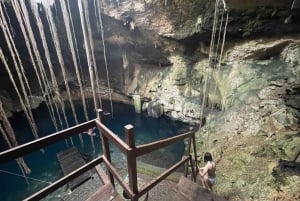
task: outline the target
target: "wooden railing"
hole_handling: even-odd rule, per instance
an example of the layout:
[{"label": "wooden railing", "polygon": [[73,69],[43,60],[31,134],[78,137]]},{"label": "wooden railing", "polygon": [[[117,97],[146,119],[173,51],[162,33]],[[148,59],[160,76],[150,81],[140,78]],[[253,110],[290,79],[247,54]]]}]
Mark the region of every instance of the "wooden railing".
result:
[{"label": "wooden railing", "polygon": [[[8,150],[0,153],[0,164],[20,157],[54,143],[78,134],[96,126],[99,130],[101,136],[102,142],[103,155],[100,156],[81,167],[58,180],[27,198],[24,200],[39,200],[44,197],[53,192],[75,178],[87,171],[102,163],[106,165],[110,182],[114,187],[115,183],[114,179],[116,179],[131,200],[135,201],[146,193],[182,165],[185,164],[185,177],[188,173],[188,164],[189,162],[192,172],[192,177],[194,181],[196,180],[195,161],[197,164],[197,156],[196,151],[195,136],[193,131],[188,132],[169,138],[146,144],[135,146],[134,127],[131,125],[125,125],[125,131],[126,143],[103,124],[103,119],[102,110],[98,110],[98,118],[55,133]],[[186,154],[181,160],[147,184],[140,190],[138,189],[137,176],[137,157],[167,146],[180,141],[186,140],[188,138],[188,144]],[[109,146],[109,142],[115,145],[127,158],[127,163],[129,180],[129,184],[125,183],[122,178],[122,177],[111,163],[111,159]],[[191,151],[191,147],[193,145],[194,159],[192,159]]]}]

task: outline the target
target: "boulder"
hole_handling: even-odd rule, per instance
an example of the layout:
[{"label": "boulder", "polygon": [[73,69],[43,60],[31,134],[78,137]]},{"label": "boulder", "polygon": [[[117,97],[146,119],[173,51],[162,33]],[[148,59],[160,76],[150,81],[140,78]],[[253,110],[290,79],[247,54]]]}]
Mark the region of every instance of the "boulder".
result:
[{"label": "boulder", "polygon": [[164,111],[162,106],[159,101],[152,101],[148,104],[147,111],[148,116],[156,118],[158,118],[163,115]]}]

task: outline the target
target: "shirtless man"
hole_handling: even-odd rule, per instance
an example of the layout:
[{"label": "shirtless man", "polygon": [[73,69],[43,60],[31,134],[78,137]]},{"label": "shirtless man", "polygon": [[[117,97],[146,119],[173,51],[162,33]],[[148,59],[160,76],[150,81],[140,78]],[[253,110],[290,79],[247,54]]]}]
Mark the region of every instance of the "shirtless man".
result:
[{"label": "shirtless man", "polygon": [[199,169],[199,173],[200,175],[203,179],[205,183],[209,190],[211,190],[213,185],[215,185],[217,180],[216,179],[216,175],[215,173],[216,169],[216,165],[212,158],[211,154],[208,152],[206,152],[204,156],[204,162],[207,164],[204,167],[200,168]]}]

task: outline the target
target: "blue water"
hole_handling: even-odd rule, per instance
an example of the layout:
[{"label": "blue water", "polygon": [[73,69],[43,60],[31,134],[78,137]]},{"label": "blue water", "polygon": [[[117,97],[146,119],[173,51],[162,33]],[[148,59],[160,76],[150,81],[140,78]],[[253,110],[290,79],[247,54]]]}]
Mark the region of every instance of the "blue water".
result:
[{"label": "blue water", "polygon": [[[70,140],[59,142],[45,148],[45,154],[39,151],[29,154],[24,157],[26,162],[31,169],[32,173],[28,175],[29,179],[29,186],[22,177],[17,175],[23,175],[15,161],[11,161],[4,164],[0,164],[0,201],[12,201],[21,200],[36,192],[49,184],[45,182],[51,182],[61,178],[63,175],[55,154],[68,148],[71,144]],[[166,117],[162,117],[158,119],[150,118],[143,114],[136,114],[133,107],[120,103],[113,103],[114,112],[113,116],[109,115],[104,117],[105,125],[109,128],[121,138],[124,139],[124,126],[131,123],[134,127],[135,138],[137,145],[151,142],[160,139],[170,137],[188,130],[188,125],[180,122],[173,121]],[[138,160],[151,164],[163,167],[168,167],[181,159],[184,152],[184,143],[181,142],[139,158]],[[15,114],[10,120],[13,127],[19,143],[20,144],[33,140],[30,127],[26,119],[24,114],[20,112]],[[39,108],[33,111],[34,116],[39,132],[40,138],[56,131],[52,123],[48,111],[45,105],[41,105]],[[72,138],[76,146],[86,159],[91,160],[102,153],[101,143],[98,131],[94,139],[96,150],[94,153],[91,144],[90,136],[83,134],[84,143],[84,147],[81,146],[78,136]],[[116,148],[111,146],[112,160],[117,169],[121,169],[124,164],[124,157]],[[82,108],[78,102],[76,105],[76,111],[80,122],[84,122],[84,117]],[[70,108],[66,108],[70,126],[75,125]],[[89,119],[97,118],[93,111],[91,102],[89,100]],[[0,140],[0,152],[9,148],[1,137]],[[107,102],[103,102],[103,111],[110,111],[110,104]]]}]

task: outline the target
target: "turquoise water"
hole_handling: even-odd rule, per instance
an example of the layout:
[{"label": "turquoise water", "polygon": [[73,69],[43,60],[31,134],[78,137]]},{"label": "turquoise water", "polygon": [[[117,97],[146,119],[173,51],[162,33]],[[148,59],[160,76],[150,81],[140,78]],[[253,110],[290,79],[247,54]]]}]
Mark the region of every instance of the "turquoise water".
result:
[{"label": "turquoise water", "polygon": [[[56,155],[60,151],[64,150],[71,145],[70,140],[59,142],[45,148],[45,152],[43,155],[39,150],[24,157],[26,162],[32,171],[32,173],[28,175],[29,179],[29,186],[26,182],[20,175],[22,175],[16,162],[12,161],[0,165],[0,201],[11,201],[22,200],[42,188],[48,185],[48,183],[61,178],[63,174],[59,166]],[[166,117],[162,117],[158,119],[150,118],[143,114],[136,114],[132,106],[119,103],[113,103],[114,115],[105,116],[105,125],[115,133],[122,139],[124,139],[124,126],[131,123],[134,127],[134,131],[137,145],[151,142],[157,140],[167,138],[183,132],[187,131],[189,126],[180,122],[173,121]],[[138,159],[144,162],[163,167],[168,167],[181,159],[184,151],[184,143],[181,142],[161,150],[159,150]],[[33,140],[30,127],[27,122],[23,113],[17,113],[10,120],[18,139],[19,144]],[[90,136],[83,134],[84,143],[84,147],[81,146],[78,136],[72,138],[75,145],[85,157],[85,159],[90,160],[102,153],[101,143],[98,131],[94,138],[95,146],[95,153],[93,150],[91,144]],[[53,133],[55,130],[51,122],[46,106],[42,106],[33,111],[37,126],[39,131],[40,137]],[[124,164],[124,156],[113,146],[111,147],[112,161],[117,168],[121,169]],[[77,103],[76,110],[80,122],[84,122],[84,117],[81,105]],[[71,113],[70,108],[67,107],[68,121],[70,126],[74,125],[74,120]],[[0,152],[8,148],[2,138],[0,138]],[[107,102],[103,102],[103,111],[110,111],[110,104]],[[89,116],[90,120],[97,117],[93,112],[90,102]]]}]

